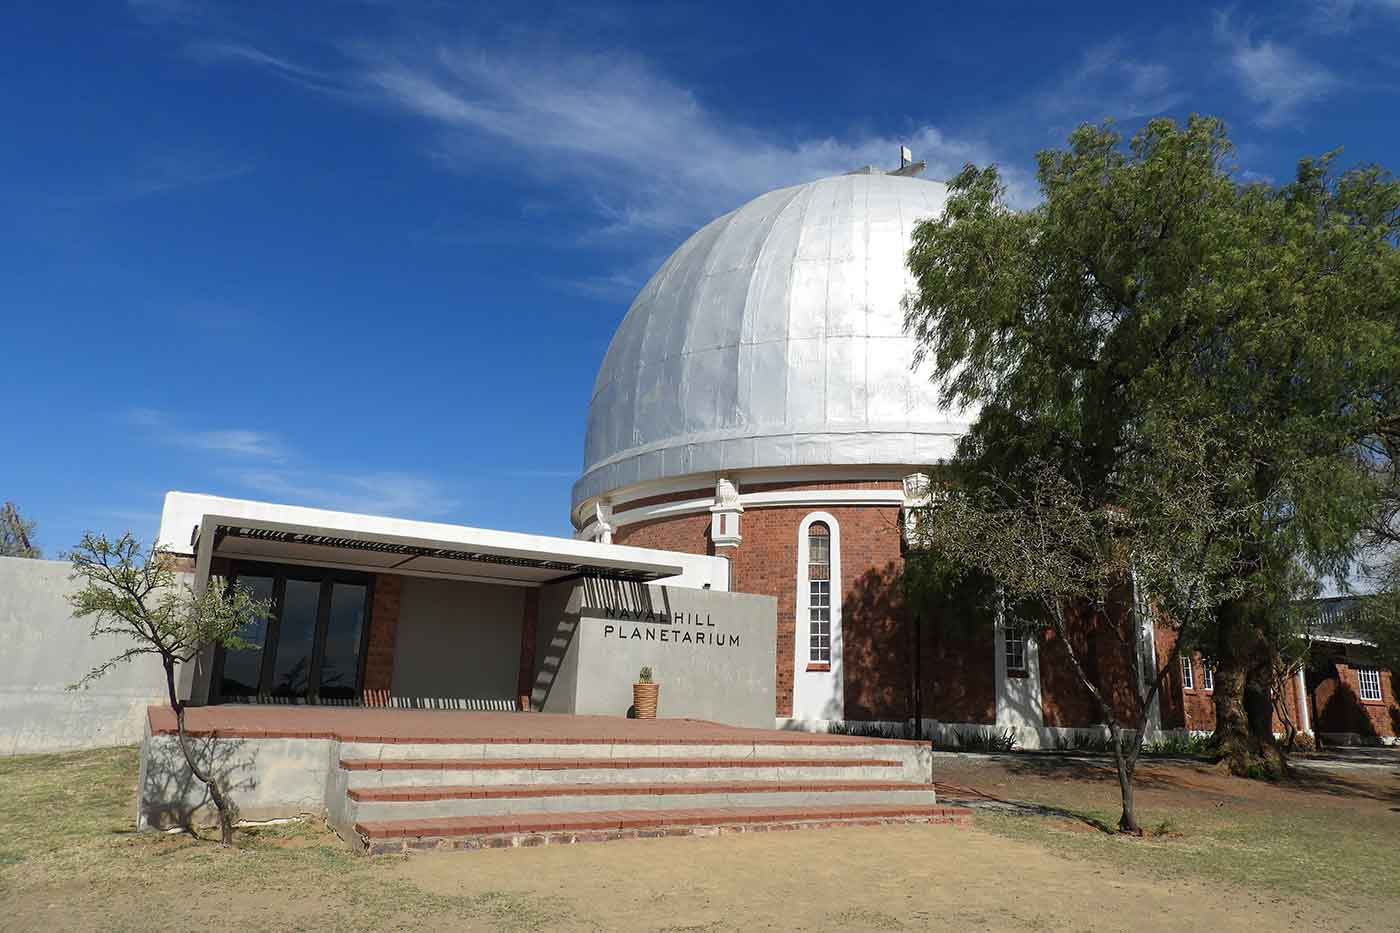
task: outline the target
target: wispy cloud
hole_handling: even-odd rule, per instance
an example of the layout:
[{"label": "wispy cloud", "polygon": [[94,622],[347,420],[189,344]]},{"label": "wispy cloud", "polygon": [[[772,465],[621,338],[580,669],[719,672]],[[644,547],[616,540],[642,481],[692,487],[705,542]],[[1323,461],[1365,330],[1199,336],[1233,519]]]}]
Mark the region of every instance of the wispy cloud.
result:
[{"label": "wispy cloud", "polygon": [[288,456],[287,448],[279,439],[267,432],[244,428],[225,428],[209,430],[195,430],[182,425],[164,411],[147,408],[136,408],[126,414],[127,422],[145,429],[160,442],[173,446],[234,457],[278,462]]},{"label": "wispy cloud", "polygon": [[1189,96],[1177,84],[1170,68],[1160,63],[1143,61],[1127,55],[1122,39],[1116,39],[1090,49],[1075,70],[1055,89],[1040,96],[1037,109],[1050,116],[1072,115],[1078,121],[1097,121],[1105,118],[1128,119],[1160,115],[1181,105]]},{"label": "wispy cloud", "polygon": [[1339,34],[1349,33],[1372,13],[1391,14],[1400,14],[1400,0],[1320,0],[1312,6],[1310,21],[1313,27],[1324,33]]},{"label": "wispy cloud", "polygon": [[288,503],[362,513],[415,518],[437,518],[449,514],[460,505],[460,501],[449,494],[441,484],[430,478],[410,473],[390,472],[349,473],[282,470],[246,470],[227,473],[228,478],[244,489]]},{"label": "wispy cloud", "polygon": [[240,42],[204,40],[196,40],[185,47],[186,54],[196,61],[207,64],[216,63],[240,63],[271,71],[279,77],[316,90],[339,93],[347,90],[334,75],[302,65],[249,44]]},{"label": "wispy cloud", "polygon": [[[594,213],[599,231],[610,234],[682,232],[737,206],[760,192],[870,165],[895,164],[901,142],[910,145],[934,178],[951,177],[967,162],[995,162],[996,152],[986,143],[951,135],[930,124],[912,124],[897,132],[835,136],[788,136],[779,130],[755,128],[725,117],[639,56],[622,53],[591,53],[540,41],[535,44],[488,48],[463,42],[407,47],[374,42],[339,46],[342,62],[335,72],[313,68],[244,43],[199,42],[190,46],[191,54],[206,61],[254,67],[297,84],[330,91],[413,116],[434,132],[429,154],[442,165],[459,170],[522,173],[557,185],[562,178],[574,205]],[[1029,198],[1027,177],[1011,171],[1013,196]]]},{"label": "wispy cloud", "polygon": [[125,412],[121,420],[144,431],[159,443],[208,455],[201,459],[232,494],[272,497],[285,503],[393,516],[431,518],[449,514],[461,504],[440,481],[418,473],[398,471],[359,471],[342,468],[321,469],[270,432],[245,428],[190,429],[178,416],[156,408],[136,408]]},{"label": "wispy cloud", "polygon": [[95,182],[86,188],[58,193],[48,198],[49,205],[58,208],[76,208],[133,202],[158,195],[220,183],[249,174],[255,168],[250,162],[232,163],[225,160],[184,154],[174,154],[147,160],[124,171],[115,171],[108,177]]},{"label": "wispy cloud", "polygon": [[1323,100],[1345,83],[1323,65],[1309,59],[1294,49],[1268,39],[1255,40],[1247,27],[1236,27],[1229,12],[1221,12],[1216,19],[1216,37],[1226,48],[1231,68],[1243,94],[1262,108],[1253,121],[1267,128],[1298,124],[1303,108]]}]

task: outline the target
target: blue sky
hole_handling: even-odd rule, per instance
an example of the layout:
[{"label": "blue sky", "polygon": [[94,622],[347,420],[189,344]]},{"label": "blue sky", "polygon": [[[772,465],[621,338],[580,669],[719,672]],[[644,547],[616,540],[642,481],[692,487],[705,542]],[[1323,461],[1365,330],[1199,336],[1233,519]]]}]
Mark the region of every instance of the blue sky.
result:
[{"label": "blue sky", "polygon": [[1003,165],[1019,203],[1034,203],[1033,156],[1079,123],[1114,116],[1129,129],[1153,114],[1217,113],[1233,128],[1242,177],[1287,179],[1298,156],[1345,146],[1344,162],[1400,163],[1400,0],[1258,5],[924,4],[459,4],[340,0],[318,4],[137,0],[124,4],[23,4],[7,13],[0,57],[0,353],[0,494],[39,522],[39,541],[53,557],[89,529],[153,536],[164,491],[178,489],[549,533],[568,533],[568,490],[580,467],[585,411],[597,365],[631,298],[663,259],[694,228],[765,190],[869,164],[892,165],[905,141],[940,179],[970,161]]}]

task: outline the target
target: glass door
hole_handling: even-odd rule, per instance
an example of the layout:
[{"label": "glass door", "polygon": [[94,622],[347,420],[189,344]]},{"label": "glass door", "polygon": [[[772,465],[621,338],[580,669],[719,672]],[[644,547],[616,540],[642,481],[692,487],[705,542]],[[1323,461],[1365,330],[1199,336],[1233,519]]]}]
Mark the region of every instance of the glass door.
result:
[{"label": "glass door", "polygon": [[301,567],[242,566],[235,569],[231,584],[248,588],[256,598],[272,601],[270,616],[247,627],[239,636],[256,647],[238,650],[217,649],[214,670],[214,701],[257,701],[279,703],[317,703],[350,704],[360,700],[371,593],[370,578],[365,575]]}]

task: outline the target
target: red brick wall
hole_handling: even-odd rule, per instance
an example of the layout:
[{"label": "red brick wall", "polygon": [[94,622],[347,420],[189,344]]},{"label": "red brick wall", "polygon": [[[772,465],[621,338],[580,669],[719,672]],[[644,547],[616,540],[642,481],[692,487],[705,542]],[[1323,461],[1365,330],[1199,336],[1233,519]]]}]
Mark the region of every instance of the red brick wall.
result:
[{"label": "red brick wall", "polygon": [[[897,505],[883,506],[806,506],[749,508],[742,517],[742,545],[721,550],[731,561],[730,584],[734,591],[771,595],[777,600],[776,673],[777,716],[792,715],[798,533],[801,522],[814,511],[827,511],[839,524],[845,716],[850,719],[902,719],[911,714],[913,627],[901,602],[899,578],[903,568]],[[944,634],[937,618],[924,621],[921,634],[924,716],[948,721],[992,722],[995,708],[994,657],[991,639],[966,644]],[[709,514],[682,516],[622,527],[614,536],[615,543],[696,553],[713,553],[708,536]],[[898,488],[898,483],[817,483],[783,488]]]},{"label": "red brick wall", "polygon": [[1382,698],[1381,702],[1361,700],[1358,667],[1371,665],[1337,656],[1317,663],[1308,673],[1308,686],[1313,702],[1313,729],[1320,732],[1356,733],[1366,738],[1393,737],[1400,733],[1400,706],[1395,695],[1392,672],[1384,669],[1380,671]]},{"label": "red brick wall", "polygon": [[518,696],[527,697],[532,692],[536,654],[536,644],[540,593],[539,589],[529,588],[525,593],[521,634],[521,641],[517,688]]},{"label": "red brick wall", "polygon": [[380,574],[375,577],[364,683],[365,705],[384,705],[388,700],[392,682],[394,655],[399,619],[402,580],[401,576]]},{"label": "red brick wall", "polygon": [[[616,544],[700,554],[714,554],[709,536],[711,516],[707,513],[679,516],[623,526],[614,533],[613,540]],[[747,514],[740,528],[747,535]]]}]

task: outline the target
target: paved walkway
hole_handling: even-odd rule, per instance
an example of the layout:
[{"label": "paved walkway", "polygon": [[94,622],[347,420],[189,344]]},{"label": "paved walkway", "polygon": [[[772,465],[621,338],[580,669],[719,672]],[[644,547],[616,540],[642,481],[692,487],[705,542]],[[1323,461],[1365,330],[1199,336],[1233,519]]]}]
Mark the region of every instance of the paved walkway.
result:
[{"label": "paved walkway", "polygon": [[[825,745],[924,744],[899,740],[737,727],[706,721],[686,719],[634,720],[620,717],[486,711],[429,710],[232,704],[191,708],[186,711],[186,729],[190,735],[247,738],[333,738],[342,741],[439,744],[490,743],[703,745],[742,744],[803,746]],[[153,706],[147,710],[153,734],[172,734],[176,729],[175,714],[167,707]]]}]

